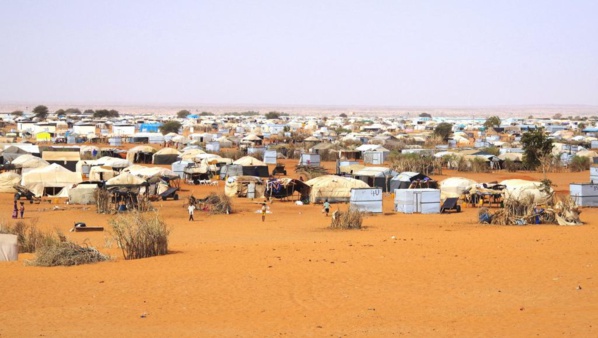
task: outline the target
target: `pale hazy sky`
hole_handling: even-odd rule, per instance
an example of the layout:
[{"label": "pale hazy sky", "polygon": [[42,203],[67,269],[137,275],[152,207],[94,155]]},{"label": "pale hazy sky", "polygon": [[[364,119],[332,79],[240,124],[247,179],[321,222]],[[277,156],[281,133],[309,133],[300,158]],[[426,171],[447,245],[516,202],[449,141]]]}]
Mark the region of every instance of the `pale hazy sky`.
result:
[{"label": "pale hazy sky", "polygon": [[201,104],[367,105],[380,106],[470,106],[546,104],[577,104],[598,105],[598,0],[546,0],[454,1],[450,0],[290,1],[125,1],[0,0],[0,102],[58,103]]}]

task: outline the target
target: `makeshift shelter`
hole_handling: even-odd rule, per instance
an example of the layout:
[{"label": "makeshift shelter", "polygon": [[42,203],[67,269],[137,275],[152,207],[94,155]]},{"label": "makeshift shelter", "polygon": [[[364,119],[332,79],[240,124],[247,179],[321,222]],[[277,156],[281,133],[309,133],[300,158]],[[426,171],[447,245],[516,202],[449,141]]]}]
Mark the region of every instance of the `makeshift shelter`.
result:
[{"label": "makeshift shelter", "polygon": [[237,164],[242,166],[244,176],[248,176],[267,177],[269,176],[269,172],[268,167],[265,163],[253,157],[249,156],[245,156],[233,162],[233,164]]},{"label": "makeshift shelter", "polygon": [[395,211],[405,213],[421,213],[423,214],[440,213],[440,196],[441,194],[439,189],[397,189],[395,192]]},{"label": "makeshift shelter", "polygon": [[183,153],[178,156],[179,160],[191,162],[195,160],[196,156],[200,154],[205,154],[205,151],[202,150],[198,148],[190,148],[192,149],[187,149],[183,151]]},{"label": "makeshift shelter", "polygon": [[265,194],[266,186],[260,177],[250,176],[238,176],[234,177],[229,177],[226,181],[224,192],[226,196],[232,197],[236,196],[240,197],[255,198],[264,198]]},{"label": "makeshift shelter", "polygon": [[98,188],[98,184],[79,184],[68,190],[69,204],[81,204],[85,205],[90,204],[95,204],[96,200],[96,191]]},{"label": "makeshift shelter", "polygon": [[353,173],[353,177],[363,181],[371,187],[378,187],[382,188],[384,192],[390,191],[390,181],[393,177],[399,174],[389,168],[383,167],[366,167]]},{"label": "makeshift shelter", "polygon": [[321,161],[321,157],[320,154],[303,153],[300,157],[298,166],[299,165],[310,166],[320,166]]},{"label": "makeshift shelter", "polygon": [[153,147],[144,145],[140,145],[132,148],[127,152],[126,156],[126,160],[132,163],[152,163],[153,154],[157,151]]},{"label": "makeshift shelter", "polygon": [[37,168],[48,166],[49,164],[48,162],[36,156],[30,155],[25,154],[14,159],[11,164],[15,166],[16,168],[20,170],[21,174],[26,173]]},{"label": "makeshift shelter", "polygon": [[351,191],[350,204],[350,208],[354,208],[362,212],[379,213],[383,213],[383,195],[382,188],[352,188]]},{"label": "makeshift shelter", "polygon": [[149,184],[146,179],[134,175],[128,172],[121,172],[121,174],[110,179],[106,183],[101,189],[96,190],[96,204],[98,213],[111,213],[115,211],[123,212],[129,210],[147,211],[151,209],[148,194],[148,188]]},{"label": "makeshift shelter", "polygon": [[48,132],[40,132],[35,135],[37,143],[38,142],[50,142],[51,140],[52,135]]},{"label": "makeshift shelter", "polygon": [[238,164],[227,164],[229,165],[225,165],[220,168],[220,176],[222,179],[226,179],[228,177],[243,176],[243,166]]},{"label": "makeshift shelter", "polygon": [[81,159],[80,152],[76,151],[42,151],[42,158],[50,164],[58,164],[71,171],[76,171],[77,164]]},{"label": "makeshift shelter", "polygon": [[81,173],[73,172],[57,164],[52,164],[47,166],[31,170],[23,174],[21,184],[31,191],[36,197],[40,197],[45,194],[50,195],[54,195],[56,194],[65,187],[69,187],[75,184],[82,182],[82,178]]},{"label": "makeshift shelter", "polygon": [[330,202],[350,202],[351,189],[356,188],[369,188],[368,184],[360,180],[333,175],[323,175],[304,182],[311,187],[310,196],[310,203],[324,202],[326,199]]},{"label": "makeshift shelter", "polygon": [[309,201],[309,193],[311,188],[304,182],[299,180],[288,178],[272,178],[267,180],[266,187],[265,196],[269,198],[285,199],[293,196],[295,192],[299,192],[299,199],[303,201]]},{"label": "makeshift shelter", "polygon": [[153,164],[171,164],[177,161],[177,159],[181,154],[180,152],[173,148],[164,148],[160,150],[153,154],[152,161]]},{"label": "makeshift shelter", "polygon": [[179,161],[177,161],[171,164],[171,170],[181,178],[184,178],[184,169],[194,162],[187,161],[181,160]]},{"label": "makeshift shelter", "polygon": [[123,173],[129,173],[136,176],[140,177],[146,180],[152,177],[159,176],[169,176],[167,177],[179,176],[169,169],[158,167],[147,167],[139,165],[132,165],[122,170]]},{"label": "makeshift shelter", "polygon": [[[415,182],[419,181],[423,182],[427,182],[431,181],[431,178],[421,173],[417,172],[402,172],[390,179],[390,191],[394,191],[396,189],[407,189],[411,187]],[[437,188],[431,186],[428,188]]]},{"label": "makeshift shelter", "polygon": [[552,188],[547,188],[542,182],[517,179],[510,179],[500,182],[500,184],[505,186],[504,193],[505,200],[513,200],[522,201],[529,198],[529,203],[540,204],[546,204],[552,201],[554,193]]},{"label": "makeshift shelter", "polygon": [[13,172],[5,172],[0,174],[0,193],[14,193],[17,191],[13,188],[15,184],[20,184],[21,179],[21,175],[18,174]]}]

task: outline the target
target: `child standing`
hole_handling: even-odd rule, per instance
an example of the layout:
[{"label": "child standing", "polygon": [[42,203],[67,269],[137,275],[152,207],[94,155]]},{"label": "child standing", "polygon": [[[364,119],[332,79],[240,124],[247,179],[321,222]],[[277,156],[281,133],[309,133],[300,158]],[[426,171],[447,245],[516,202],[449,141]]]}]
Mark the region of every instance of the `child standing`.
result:
[{"label": "child standing", "polygon": [[193,218],[194,214],[195,206],[196,205],[190,204],[188,208],[189,216],[189,221],[194,221],[194,216]]},{"label": "child standing", "polygon": [[330,206],[330,204],[327,199],[326,199],[323,205],[325,213],[326,218],[329,214]]},{"label": "child standing", "polygon": [[267,207],[265,202],[263,203],[262,204],[261,212],[262,218],[262,222],[266,221],[265,220],[265,218],[267,211]]},{"label": "child standing", "polygon": [[25,209],[24,206],[24,202],[20,202],[20,218],[23,219],[24,217],[24,213]]}]

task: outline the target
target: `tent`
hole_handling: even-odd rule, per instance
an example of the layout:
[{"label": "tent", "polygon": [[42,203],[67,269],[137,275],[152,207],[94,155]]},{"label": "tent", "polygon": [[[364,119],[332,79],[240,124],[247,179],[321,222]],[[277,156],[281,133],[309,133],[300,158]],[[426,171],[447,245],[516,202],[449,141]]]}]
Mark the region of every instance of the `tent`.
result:
[{"label": "tent", "polygon": [[95,192],[98,188],[97,184],[78,184],[78,185],[68,190],[69,204],[85,204],[83,205],[91,204],[95,204],[96,201]]},{"label": "tent", "polygon": [[390,181],[390,191],[394,191],[396,189],[408,189],[412,183],[418,180],[423,181],[429,181],[430,177],[420,173],[416,172],[403,172],[393,177]]},{"label": "tent", "polygon": [[49,194],[53,195],[60,191],[63,187],[69,187],[75,184],[82,182],[82,178],[81,173],[73,172],[57,164],[52,164],[47,166],[31,170],[23,174],[21,184],[26,187],[35,194],[35,196],[40,197],[45,194]]},{"label": "tent", "polygon": [[22,155],[27,154],[31,155],[31,153],[19,147],[14,146],[10,146],[5,149],[2,152],[3,163],[9,163],[11,162],[18,157]]},{"label": "tent", "polygon": [[183,152],[179,157],[180,160],[185,161],[191,162],[194,161],[195,157],[200,154],[205,154],[205,151],[202,150],[198,148],[190,148],[192,149],[187,149],[183,151]]},{"label": "tent", "polygon": [[108,180],[113,177],[114,177],[114,171],[113,169],[109,167],[98,166],[94,166],[90,168],[89,173],[89,180],[92,181],[104,181]]},{"label": "tent", "polygon": [[232,197],[236,196],[240,197],[257,198],[264,198],[265,194],[266,186],[260,177],[250,176],[237,176],[235,177],[230,177],[226,180],[225,187],[224,191],[226,196]]},{"label": "tent", "polygon": [[55,163],[60,165],[71,171],[75,171],[77,164],[81,159],[80,152],[76,151],[42,151],[42,159],[46,160],[47,162],[51,164]]},{"label": "tent", "polygon": [[248,176],[268,177],[269,173],[268,166],[263,162],[253,157],[249,156],[245,156],[233,162],[233,164],[237,164],[242,166],[243,175]]},{"label": "tent", "polygon": [[136,176],[146,179],[156,176],[162,177],[163,176],[172,177],[179,176],[175,173],[169,169],[158,167],[147,167],[139,165],[133,165],[122,170],[122,172],[129,173]]},{"label": "tent", "polygon": [[474,189],[478,182],[467,178],[457,177],[451,177],[443,180],[439,183],[439,187],[441,192],[441,199],[452,197],[461,197],[462,194],[471,190]]},{"label": "tent", "polygon": [[17,191],[12,187],[16,184],[19,184],[21,180],[21,175],[18,174],[13,172],[5,172],[0,174],[0,193],[14,193]]},{"label": "tent", "polygon": [[110,179],[106,182],[106,186],[117,186],[142,185],[147,184],[146,180],[140,177],[139,177],[127,172],[124,172]]},{"label": "tent", "polygon": [[31,170],[38,168],[44,167],[49,165],[48,162],[38,157],[31,155],[25,154],[14,159],[11,164],[12,164],[17,168],[21,168],[21,175]]},{"label": "tent", "polygon": [[151,163],[153,154],[157,151],[153,147],[144,145],[139,145],[141,146],[136,146],[132,148],[127,152],[126,156],[126,160],[132,163]]},{"label": "tent", "polygon": [[180,152],[173,148],[164,148],[160,150],[153,154],[152,163],[155,164],[171,164],[177,161],[177,159],[181,154]]},{"label": "tent", "polygon": [[48,132],[40,132],[35,135],[36,139],[36,141],[41,142],[47,142],[51,141],[51,134]]},{"label": "tent", "polygon": [[504,193],[505,199],[512,199],[522,201],[527,198],[531,198],[531,203],[542,204],[546,204],[552,199],[554,192],[552,188],[546,190],[543,184],[537,181],[530,181],[518,179],[511,179],[500,182],[500,184],[505,186]]},{"label": "tent", "polygon": [[310,203],[324,202],[327,198],[329,202],[350,202],[351,189],[356,188],[369,188],[368,184],[360,180],[333,175],[325,175],[317,177],[305,182],[309,186],[311,187],[310,198]]},{"label": "tent", "polygon": [[361,180],[365,182],[371,187],[378,187],[382,188],[384,192],[389,191],[391,178],[397,175],[397,173],[389,168],[383,167],[366,167],[358,171],[353,172],[353,178]]}]

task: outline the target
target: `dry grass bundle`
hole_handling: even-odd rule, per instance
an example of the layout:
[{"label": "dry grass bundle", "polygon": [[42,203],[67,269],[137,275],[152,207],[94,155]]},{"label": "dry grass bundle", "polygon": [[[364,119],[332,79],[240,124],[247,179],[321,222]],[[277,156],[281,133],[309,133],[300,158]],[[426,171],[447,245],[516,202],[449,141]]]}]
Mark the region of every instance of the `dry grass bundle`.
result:
[{"label": "dry grass bundle", "polygon": [[17,221],[13,226],[5,224],[0,225],[0,233],[4,233],[17,235],[17,237],[19,252],[24,253],[34,253],[39,247],[50,245],[58,240],[52,235],[53,234],[40,231],[37,227],[37,219],[34,219],[28,224],[22,221]]},{"label": "dry grass bundle", "polygon": [[533,197],[528,196],[518,200],[512,199],[504,201],[504,208],[499,209],[492,215],[487,208],[481,208],[479,212],[479,221],[484,224],[505,225],[516,225],[535,224],[537,216],[539,218],[539,223],[544,224],[573,225],[578,225],[582,224],[579,217],[581,211],[574,201],[571,197],[562,198],[558,198],[555,204],[553,200],[545,207],[540,207],[533,202]]},{"label": "dry grass bundle", "polygon": [[313,166],[297,165],[296,168],[296,173],[306,178],[306,180],[329,174],[327,170],[323,167],[319,166]]},{"label": "dry grass bundle", "polygon": [[331,223],[329,227],[332,229],[362,229],[363,215],[359,210],[353,208],[349,208],[348,212],[341,212],[337,210],[332,214],[332,218]]},{"label": "dry grass bundle", "polygon": [[205,208],[212,214],[232,214],[232,200],[227,196],[223,193],[218,194],[214,193],[210,193],[204,200],[202,200]]},{"label": "dry grass bundle", "polygon": [[170,231],[164,222],[159,218],[157,214],[151,214],[147,215],[136,211],[129,214],[120,215],[111,221],[114,233],[114,237],[122,251],[123,255],[126,260],[150,257],[160,255],[164,255],[168,253],[168,238]]},{"label": "dry grass bundle", "polygon": [[390,158],[391,163],[390,167],[394,170],[398,172],[403,172],[408,171],[421,173],[425,175],[429,175],[442,172],[442,160],[429,155],[413,154],[398,154]]},{"label": "dry grass bundle", "polygon": [[97,250],[95,248],[86,246],[84,247],[74,243],[66,241],[64,242],[57,242],[51,245],[45,245],[38,249],[35,260],[30,263],[31,265],[38,266],[52,267],[53,266],[68,266],[95,263],[109,260],[109,257],[101,253]]}]

